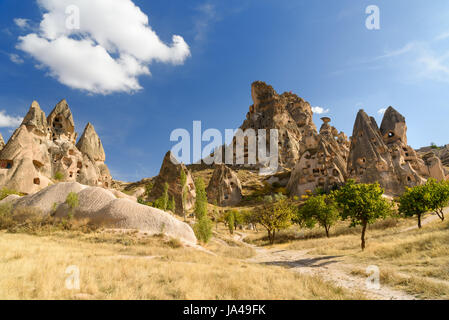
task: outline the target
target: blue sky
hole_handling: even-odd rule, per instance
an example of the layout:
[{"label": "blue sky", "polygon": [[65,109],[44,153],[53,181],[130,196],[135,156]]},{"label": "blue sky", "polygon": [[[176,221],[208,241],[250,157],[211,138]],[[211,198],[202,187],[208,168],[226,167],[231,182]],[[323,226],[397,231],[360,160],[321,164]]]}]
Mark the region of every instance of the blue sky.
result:
[{"label": "blue sky", "polygon": [[[78,67],[93,63],[75,55],[78,51],[70,50],[66,53],[77,63],[75,68],[53,58],[59,48],[36,47],[38,42],[25,42],[18,38],[33,34],[43,37],[39,25],[48,11],[43,4],[54,0],[42,0],[39,7],[36,1],[0,0],[0,111],[0,131],[7,140],[14,128],[8,126],[17,122],[16,117],[23,117],[33,100],[37,100],[47,114],[60,99],[66,98],[74,114],[77,130],[80,134],[88,121],[93,123],[103,142],[107,156],[107,163],[115,179],[134,181],[157,174],[164,154],[175,144],[169,140],[171,131],[177,128],[192,130],[192,121],[201,120],[204,128],[216,128],[222,131],[240,126],[251,104],[250,85],[254,80],[262,80],[272,85],[278,92],[293,91],[312,104],[327,110],[334,126],[350,135],[357,112],[361,107],[380,122],[381,116],[377,111],[392,105],[407,118],[409,144],[416,148],[435,142],[440,145],[449,143],[448,125],[449,111],[449,2],[445,0],[424,1],[420,0],[356,1],[349,0],[213,1],[162,1],[122,0],[121,3],[134,3],[149,20],[149,26],[158,35],[157,46],[151,46],[148,41],[142,41],[130,55],[139,57],[136,69],[127,64],[125,77],[119,67],[116,74],[95,72],[89,80],[89,72],[82,74],[82,81],[78,82]],[[380,10],[380,30],[368,30],[365,26],[367,5],[377,5]],[[110,55],[113,64],[130,51],[127,39],[118,39]],[[106,25],[91,25],[93,32],[103,36]],[[172,35],[182,36],[182,42],[173,43]],[[315,122],[319,127],[321,115],[315,115]],[[108,33],[111,39],[122,29]],[[99,66],[96,62],[91,69],[96,71]],[[73,4],[84,0],[73,0]],[[107,12],[105,17],[115,13]]]}]

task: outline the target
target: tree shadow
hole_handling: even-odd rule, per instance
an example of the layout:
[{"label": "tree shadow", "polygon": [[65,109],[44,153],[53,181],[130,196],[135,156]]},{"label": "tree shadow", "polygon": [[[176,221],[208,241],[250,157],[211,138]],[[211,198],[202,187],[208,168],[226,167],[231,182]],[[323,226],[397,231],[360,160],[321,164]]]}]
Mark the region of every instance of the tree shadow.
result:
[{"label": "tree shadow", "polygon": [[336,259],[342,257],[343,256],[322,256],[324,257],[308,258],[290,261],[275,261],[265,262],[264,264],[268,265],[285,266],[290,268],[307,267],[313,268],[317,268],[329,265],[334,263],[338,263],[340,261]]}]

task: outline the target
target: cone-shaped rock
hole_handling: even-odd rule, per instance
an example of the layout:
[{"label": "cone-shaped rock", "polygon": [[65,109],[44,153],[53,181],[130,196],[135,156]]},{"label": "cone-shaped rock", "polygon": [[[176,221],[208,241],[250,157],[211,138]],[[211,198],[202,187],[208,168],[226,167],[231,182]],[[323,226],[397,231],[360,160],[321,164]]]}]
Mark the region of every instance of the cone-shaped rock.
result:
[{"label": "cone-shaped rock", "polygon": [[216,203],[221,206],[233,206],[239,204],[242,198],[242,188],[241,183],[236,173],[224,164],[220,164],[222,165],[217,165],[213,173],[212,177],[206,190],[208,199],[210,203]]},{"label": "cone-shaped rock", "polygon": [[45,136],[49,133],[46,116],[44,112],[41,109],[37,101],[33,101],[33,102],[27,114],[24,118],[22,124],[31,129],[35,131],[33,133]]},{"label": "cone-shaped rock", "polygon": [[65,99],[62,99],[56,106],[47,118],[47,122],[51,129],[52,135],[52,140],[60,139],[67,140],[75,144],[76,138],[75,127],[72,113]]},{"label": "cone-shaped rock", "polygon": [[[8,142],[0,152],[0,185],[28,194],[37,192],[60,180],[80,183],[93,186],[109,187],[112,179],[104,161],[91,160],[91,156],[79,150],[74,144],[76,136],[74,129],[73,116],[64,99],[56,106],[51,115],[47,118],[37,102],[33,102],[21,125],[14,133]],[[84,141],[83,145],[88,144]]]},{"label": "cone-shaped rock", "polygon": [[407,128],[406,124],[405,117],[392,107],[390,106],[386,111],[383,118],[380,129],[383,138],[387,145],[390,145],[396,142],[402,144],[407,145]]},{"label": "cone-shaped rock", "polygon": [[88,123],[81,137],[76,146],[77,146],[78,150],[87,155],[91,160],[104,162],[106,157],[102,143],[98,135],[95,130],[94,126],[90,123]]},{"label": "cone-shaped rock", "polygon": [[[169,152],[165,155],[159,174],[155,180],[154,185],[150,194],[149,199],[153,201],[161,197],[164,192],[165,183],[167,183],[169,187],[168,192],[170,200],[174,196],[176,207],[176,214],[182,214],[184,210],[190,210],[194,205],[196,197],[196,194],[194,182],[189,170],[187,169],[185,165],[178,162],[171,152]],[[184,209],[183,206],[182,196],[183,192],[181,184],[181,170],[183,170],[186,175],[187,180],[185,188],[186,196]]]}]

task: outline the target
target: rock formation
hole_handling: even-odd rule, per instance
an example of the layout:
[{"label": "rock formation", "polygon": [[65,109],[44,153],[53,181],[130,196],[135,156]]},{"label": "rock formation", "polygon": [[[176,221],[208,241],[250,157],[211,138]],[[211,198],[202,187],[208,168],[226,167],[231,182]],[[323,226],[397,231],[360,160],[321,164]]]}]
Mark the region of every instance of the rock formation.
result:
[{"label": "rock formation", "polygon": [[395,195],[401,194],[406,186],[412,187],[423,183],[430,177],[441,180],[444,176],[444,174],[441,163],[437,157],[430,157],[425,161],[419,158],[413,148],[407,145],[407,129],[405,118],[393,108],[389,107],[385,113],[380,130],[374,118],[370,117],[362,110],[359,111],[355,122],[351,144],[350,153],[348,161],[348,174],[350,178],[362,183],[369,183],[378,182],[385,189],[387,193]]},{"label": "rock formation", "polygon": [[212,177],[206,190],[208,199],[210,203],[216,203],[221,206],[233,206],[239,204],[242,198],[242,188],[241,183],[236,173],[224,164],[220,164],[222,165],[217,165],[213,173]]},{"label": "rock formation", "polygon": [[[180,214],[194,207],[196,196],[196,192],[194,182],[190,172],[185,165],[178,162],[171,152],[168,152],[165,156],[158,176],[156,178],[148,200],[153,201],[159,198],[163,195],[166,182],[169,185],[168,192],[170,199],[174,196],[176,207],[176,213]],[[182,169],[185,172],[187,180],[185,189],[186,195],[185,202],[185,206],[183,209],[182,193],[183,195],[180,178]]]},{"label": "rock formation", "polygon": [[3,137],[0,132],[0,151],[4,148],[5,144]]},{"label": "rock formation", "polygon": [[309,192],[313,192],[318,188],[328,191],[335,187],[344,183],[347,175],[346,167],[349,150],[349,142],[345,134],[337,131],[337,129],[329,124],[331,119],[327,117],[322,118],[323,123],[317,136],[317,141],[316,145],[312,144],[307,148],[293,170],[288,184],[287,189],[292,196],[300,196]]},{"label": "rock formation", "polygon": [[[257,136],[259,129],[266,129],[267,154],[269,154],[270,148],[270,129],[278,129],[278,172],[286,168],[293,168],[304,151],[317,143],[317,131],[312,119],[313,113],[310,104],[295,94],[289,93],[277,94],[273,87],[261,81],[257,81],[252,84],[251,93],[254,104],[250,106],[246,119],[243,123],[240,128],[244,132],[248,132],[248,130],[253,130]],[[249,157],[248,138],[244,137],[245,144],[242,158],[236,152],[237,140],[235,136],[232,144],[224,148],[222,152],[225,154],[229,150],[233,149],[233,165],[237,165],[252,168],[259,168],[267,165],[255,154],[257,165],[249,164],[248,157]],[[225,155],[222,155],[223,163],[230,165],[225,159]]]},{"label": "rock formation", "polygon": [[[66,100],[61,100],[47,118],[37,102],[33,102],[21,125],[14,133],[6,145],[0,152],[0,185],[28,194],[36,192],[45,188],[57,180],[76,181],[87,185],[108,187],[112,179],[104,162],[104,158],[92,157],[92,155],[80,150],[75,146],[77,135],[74,129],[74,123],[72,114]],[[85,150],[101,150],[94,144],[90,145],[86,137],[80,145]],[[92,139],[98,144],[99,139],[92,126],[88,126],[83,136],[96,137],[98,140]]]},{"label": "rock formation", "polygon": [[[85,221],[100,227],[116,229],[123,229],[138,230],[150,235],[159,234],[163,233],[168,236],[179,239],[184,242],[195,243],[197,241],[193,231],[189,225],[180,221],[169,214],[160,210],[136,203],[136,201],[130,201],[129,199],[119,198],[110,191],[103,188],[86,186],[75,182],[67,182],[53,185],[40,191],[35,194],[22,197],[16,196],[10,196],[0,202],[0,204],[7,203],[12,205],[13,211],[22,208],[35,208],[43,215],[53,215],[58,218],[65,218],[71,212],[74,218]],[[79,205],[72,213],[64,202],[71,191],[78,195]]]}]

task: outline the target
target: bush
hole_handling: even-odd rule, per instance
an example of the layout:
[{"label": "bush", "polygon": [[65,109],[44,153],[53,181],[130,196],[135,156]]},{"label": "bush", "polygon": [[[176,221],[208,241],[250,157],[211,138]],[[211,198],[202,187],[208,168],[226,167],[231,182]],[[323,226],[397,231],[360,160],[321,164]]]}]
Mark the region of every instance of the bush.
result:
[{"label": "bush", "polygon": [[62,181],[65,180],[65,176],[64,173],[58,171],[58,173],[57,171],[54,175],[54,180],[58,181]]},{"label": "bush", "polygon": [[212,231],[213,225],[211,221],[207,216],[204,216],[195,224],[193,229],[198,240],[204,243],[208,243],[210,240],[212,236]]},{"label": "bush", "polygon": [[14,190],[13,190],[5,187],[0,190],[0,201],[4,199],[10,195],[14,195],[13,194],[21,196],[24,195]]}]

